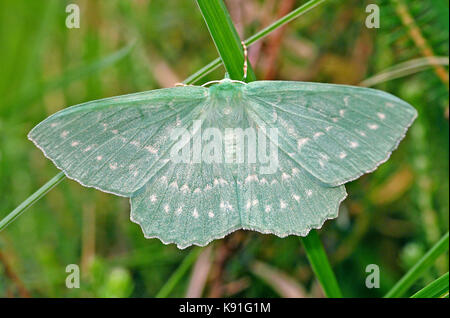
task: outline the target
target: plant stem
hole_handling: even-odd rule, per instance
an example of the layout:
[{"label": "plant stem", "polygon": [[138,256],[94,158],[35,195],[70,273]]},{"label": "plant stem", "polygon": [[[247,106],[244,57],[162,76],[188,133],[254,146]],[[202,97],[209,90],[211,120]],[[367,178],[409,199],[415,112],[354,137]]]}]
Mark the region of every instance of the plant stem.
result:
[{"label": "plant stem", "polygon": [[401,297],[422,274],[432,265],[438,257],[449,249],[449,231],[417,262],[406,274],[405,274],[385,296],[385,297],[390,298],[397,297]]},{"label": "plant stem", "polygon": [[29,207],[32,205],[42,197],[48,192],[55,186],[64,179],[65,176],[63,172],[60,172],[38,190],[30,196],[17,207],[13,211],[0,221],[0,232],[5,228],[25,211]]},{"label": "plant stem", "polygon": [[316,230],[311,230],[308,236],[300,238],[306,252],[309,261],[314,272],[322,287],[324,292],[327,297],[337,298],[341,298],[342,294],[324,249]]},{"label": "plant stem", "polygon": [[196,0],[212,38],[226,70],[231,79],[238,80],[252,81],[257,80],[251,67],[249,65],[247,77],[248,78],[244,79],[243,64],[244,66],[244,56],[241,41],[227,10],[223,0]]},{"label": "plant stem", "polygon": [[[253,35],[244,41],[247,47],[259,40],[265,37],[283,25],[288,23],[309,11],[320,4],[327,0],[311,0],[299,7],[283,17],[277,20],[268,26]],[[200,80],[200,79],[216,69],[221,65],[221,58],[217,58],[212,61],[202,68],[187,78],[184,83],[188,84],[192,84]]]},{"label": "plant stem", "polygon": [[197,257],[202,249],[200,248],[195,248],[190,251],[188,255],[185,257],[180,265],[171,276],[157,294],[155,298],[164,298],[169,296],[173,289],[180,280],[189,269],[197,258]]},{"label": "plant stem", "polygon": [[443,275],[426,286],[411,296],[411,298],[434,298],[443,297],[449,293],[449,272],[448,272]]}]

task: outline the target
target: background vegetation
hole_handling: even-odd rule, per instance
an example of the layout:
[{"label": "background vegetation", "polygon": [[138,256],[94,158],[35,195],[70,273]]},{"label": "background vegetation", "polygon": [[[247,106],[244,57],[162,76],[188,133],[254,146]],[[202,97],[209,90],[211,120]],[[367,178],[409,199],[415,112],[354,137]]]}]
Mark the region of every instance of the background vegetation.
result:
[{"label": "background vegetation", "polygon": [[[376,171],[348,185],[349,198],[343,203],[338,219],[327,222],[320,233],[344,296],[375,297],[384,295],[449,228],[449,181],[448,66],[420,67],[420,58],[434,56],[449,57],[449,2],[442,0],[427,2],[411,0],[329,1],[325,2],[249,48],[249,57],[258,79],[276,79],[356,84],[408,60],[412,68],[421,71],[394,79],[392,72],[376,87],[401,97],[419,109],[419,117],[391,159]],[[3,0],[0,5],[0,218],[5,216],[26,198],[56,174],[57,170],[25,136],[31,128],[49,115],[65,107],[95,99],[162,87],[172,87],[218,56],[201,15],[194,1],[126,0],[103,1],[19,0]],[[181,264],[196,263],[190,273],[183,274],[170,291],[170,296],[228,296],[259,297],[318,296],[322,295],[297,237],[280,238],[247,231],[239,231],[194,253],[144,238],[139,227],[129,220],[129,205],[126,199],[85,188],[73,181],[66,179],[0,234],[0,296],[81,297],[154,297]],[[306,1],[282,0],[227,0],[226,3],[241,38],[246,38]],[[444,255],[411,287],[410,295],[449,270],[448,255]],[[66,29],[65,5],[76,2],[81,8],[81,29]],[[65,267],[69,264],[80,264],[82,277],[81,289],[67,289]],[[366,29],[366,5],[377,2],[381,9],[381,29]],[[380,265],[381,289],[367,289],[365,284],[367,264]],[[204,77],[199,83],[224,77],[222,68]]]}]

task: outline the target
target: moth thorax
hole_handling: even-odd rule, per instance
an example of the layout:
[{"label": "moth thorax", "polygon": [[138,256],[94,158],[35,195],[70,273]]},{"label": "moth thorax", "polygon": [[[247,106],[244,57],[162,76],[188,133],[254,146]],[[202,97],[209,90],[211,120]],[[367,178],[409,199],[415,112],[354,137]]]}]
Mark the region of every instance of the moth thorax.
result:
[{"label": "moth thorax", "polygon": [[215,85],[214,85],[209,88],[210,92],[210,96],[218,101],[227,99],[230,100],[238,99],[238,100],[242,98],[242,91],[243,85],[238,83],[223,83]]}]

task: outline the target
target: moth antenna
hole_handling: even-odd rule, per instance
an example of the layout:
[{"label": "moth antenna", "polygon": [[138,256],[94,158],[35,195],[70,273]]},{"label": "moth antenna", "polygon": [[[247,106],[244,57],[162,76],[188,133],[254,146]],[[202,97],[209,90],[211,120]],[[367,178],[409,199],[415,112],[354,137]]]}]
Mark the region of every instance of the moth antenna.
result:
[{"label": "moth antenna", "polygon": [[246,44],[245,45],[244,41],[241,41],[242,47],[243,45],[244,55],[244,62],[243,67],[244,79],[246,79],[247,75],[248,63],[247,65],[248,56],[248,52]]}]

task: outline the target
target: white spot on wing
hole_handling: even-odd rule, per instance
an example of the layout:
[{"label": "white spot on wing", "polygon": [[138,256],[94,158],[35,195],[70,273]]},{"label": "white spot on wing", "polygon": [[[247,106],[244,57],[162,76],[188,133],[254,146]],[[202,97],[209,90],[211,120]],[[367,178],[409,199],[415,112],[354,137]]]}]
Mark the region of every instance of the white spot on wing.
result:
[{"label": "white spot on wing", "polygon": [[309,140],[309,138],[301,138],[297,140],[297,145],[299,151]]},{"label": "white spot on wing", "polygon": [[255,173],[255,175],[248,175],[245,180],[245,184],[246,183],[253,181],[258,181],[258,177]]},{"label": "white spot on wing", "polygon": [[364,137],[366,137],[366,133],[364,131],[356,130],[356,132],[360,135]]},{"label": "white spot on wing", "polygon": [[180,191],[184,193],[188,193],[189,191],[190,190],[188,185],[186,184],[184,184],[180,189]]},{"label": "white spot on wing", "polygon": [[315,133],[313,137],[316,139],[321,136],[325,134],[322,132],[318,132],[316,133]]},{"label": "white spot on wing", "polygon": [[148,152],[152,154],[156,154],[158,151],[157,149],[149,145],[144,148],[148,151]]}]

